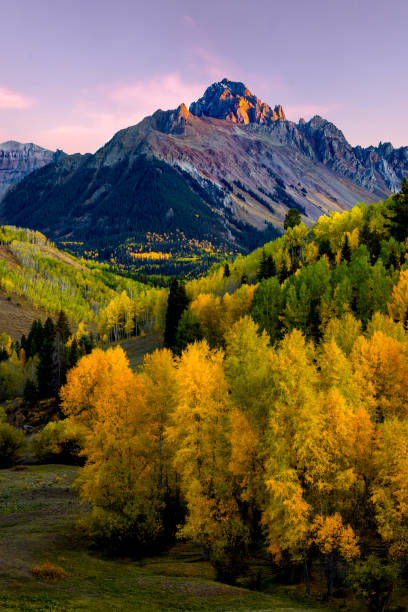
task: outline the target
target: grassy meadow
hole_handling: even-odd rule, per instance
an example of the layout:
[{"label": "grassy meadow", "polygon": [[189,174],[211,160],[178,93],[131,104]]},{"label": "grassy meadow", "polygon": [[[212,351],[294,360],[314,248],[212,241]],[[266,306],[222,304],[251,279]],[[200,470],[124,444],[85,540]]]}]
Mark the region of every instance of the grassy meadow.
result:
[{"label": "grassy meadow", "polygon": [[[308,604],[298,592],[286,592],[280,587],[278,593],[260,593],[215,582],[212,568],[206,561],[202,561],[199,550],[190,544],[179,543],[166,554],[137,561],[129,559],[111,559],[89,549],[75,526],[76,521],[82,510],[73,484],[78,468],[62,465],[38,465],[0,471],[0,611],[72,612],[87,611],[144,611],[173,610],[285,612],[307,610],[325,610],[329,608]],[[31,569],[47,561],[65,570],[67,576],[55,583],[33,576]]]}]

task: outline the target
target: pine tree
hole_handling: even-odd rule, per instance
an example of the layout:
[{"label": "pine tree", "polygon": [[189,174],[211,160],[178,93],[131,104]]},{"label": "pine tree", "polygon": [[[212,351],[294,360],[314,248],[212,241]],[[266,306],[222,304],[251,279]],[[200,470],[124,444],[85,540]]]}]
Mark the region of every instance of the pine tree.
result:
[{"label": "pine tree", "polygon": [[39,394],[41,398],[47,398],[54,397],[58,390],[58,368],[55,357],[56,349],[55,345],[56,339],[56,330],[51,318],[48,318],[43,329],[43,341],[39,353],[40,360],[37,367],[37,381]]},{"label": "pine tree", "polygon": [[27,379],[26,383],[25,383],[23,395],[24,399],[25,402],[30,405],[34,404],[35,402],[38,398],[38,390],[36,385],[34,381],[30,379]]},{"label": "pine tree", "polygon": [[265,249],[262,249],[262,253],[260,262],[257,274],[257,278],[258,282],[262,281],[263,279],[267,278],[267,260],[265,252]]},{"label": "pine tree", "polygon": [[350,262],[351,256],[351,250],[348,237],[346,233],[343,245],[341,251],[341,256],[342,260],[349,262]]},{"label": "pine tree", "polygon": [[270,278],[274,276],[276,276],[276,265],[272,255],[268,255],[266,259],[266,278]]},{"label": "pine tree", "polygon": [[288,272],[286,264],[285,260],[284,262],[283,260],[282,265],[279,274],[279,281],[282,285],[286,279],[287,277],[288,279]]},{"label": "pine tree", "polygon": [[164,346],[167,348],[173,349],[175,345],[178,324],[184,311],[187,309],[189,303],[189,299],[186,293],[184,282],[174,278],[170,286],[165,322],[164,341]]},{"label": "pine tree", "polygon": [[401,191],[393,196],[389,208],[388,225],[390,233],[398,242],[403,242],[408,235],[408,179],[404,177],[401,184]]},{"label": "pine tree", "polygon": [[333,253],[329,239],[323,239],[319,244],[318,251],[320,256],[326,255],[331,263],[332,260],[333,262],[334,255],[333,257]]},{"label": "pine tree", "polygon": [[58,331],[64,344],[66,343],[71,335],[71,331],[69,326],[68,319],[66,314],[62,309],[59,314],[58,319],[56,325],[56,331]]},{"label": "pine tree", "polygon": [[204,339],[205,335],[204,331],[197,316],[189,310],[185,310],[180,319],[177,330],[175,339],[174,352],[180,356],[182,352],[190,344]]},{"label": "pine tree", "polygon": [[72,342],[69,350],[68,359],[68,368],[70,369],[74,367],[77,363],[79,358],[79,351],[78,344],[76,338],[74,338]]},{"label": "pine tree", "polygon": [[35,320],[32,324],[28,337],[25,342],[25,344],[23,347],[23,338],[21,345],[24,349],[26,354],[27,359],[39,353],[41,349],[43,343],[44,335],[44,329],[41,320]]},{"label": "pine tree", "polygon": [[224,278],[226,278],[230,277],[230,270],[229,265],[227,262],[224,267],[224,275],[223,273]]},{"label": "pine tree", "polygon": [[298,210],[294,208],[290,208],[285,217],[284,224],[284,229],[287,230],[288,228],[292,228],[300,224],[301,222],[301,216]]}]

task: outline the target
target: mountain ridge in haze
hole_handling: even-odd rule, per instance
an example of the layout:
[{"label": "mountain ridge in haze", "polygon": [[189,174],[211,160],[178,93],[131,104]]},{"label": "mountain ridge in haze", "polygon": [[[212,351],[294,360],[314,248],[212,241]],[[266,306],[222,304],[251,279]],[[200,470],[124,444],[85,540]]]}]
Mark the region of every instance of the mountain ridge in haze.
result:
[{"label": "mountain ridge in haze", "polygon": [[40,168],[49,163],[54,161],[61,155],[62,151],[52,151],[39,146],[33,143],[21,143],[12,140],[0,143],[0,200],[10,186],[18,183],[26,176],[35,170]]}]

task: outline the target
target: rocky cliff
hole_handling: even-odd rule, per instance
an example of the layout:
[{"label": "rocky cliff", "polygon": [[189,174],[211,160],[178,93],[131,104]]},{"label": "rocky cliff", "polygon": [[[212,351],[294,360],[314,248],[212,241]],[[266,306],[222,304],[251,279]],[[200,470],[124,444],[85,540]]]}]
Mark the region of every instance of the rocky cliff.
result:
[{"label": "rocky cliff", "polygon": [[221,81],[215,83],[208,87],[203,96],[197,101],[192,103],[189,110],[194,115],[200,117],[204,116],[227,120],[236,123],[246,125],[250,123],[255,123],[269,125],[279,120],[285,121],[286,118],[281,105],[276,105],[273,110],[265,103],[252,94],[243,83],[230,81],[226,78]]},{"label": "rocky cliff", "polygon": [[8,141],[0,144],[0,199],[10,186],[17,183],[30,173],[35,170],[57,159],[59,152],[54,152],[43,148],[31,143],[24,144],[13,141]]},{"label": "rocky cliff", "polygon": [[300,211],[305,222],[310,224],[323,214],[348,209],[360,201],[369,202],[385,198],[398,189],[403,176],[408,174],[408,147],[393,149],[390,143],[368,148],[352,147],[338,128],[321,117],[295,123],[287,120],[281,106],[270,107],[255,96],[241,83],[224,80],[208,88],[202,97],[188,108],[183,104],[174,110],[156,112],[136,125],[120,131],[103,147],[93,155],[62,156],[40,169],[33,172],[7,192],[0,207],[0,221],[39,229],[53,238],[67,238],[88,244],[121,241],[134,236],[142,240],[148,231],[167,234],[181,230],[186,237],[210,240],[226,248],[230,246],[243,250],[268,239],[273,228],[279,232],[288,208],[295,207]]}]

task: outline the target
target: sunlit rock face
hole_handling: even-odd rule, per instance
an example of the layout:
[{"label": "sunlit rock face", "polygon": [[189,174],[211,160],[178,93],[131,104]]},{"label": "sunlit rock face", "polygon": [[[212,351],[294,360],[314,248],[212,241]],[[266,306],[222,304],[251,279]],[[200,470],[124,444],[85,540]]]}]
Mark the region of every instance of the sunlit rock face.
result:
[{"label": "sunlit rock face", "polygon": [[13,141],[8,141],[0,144],[0,199],[10,186],[17,183],[34,170],[38,169],[58,158],[59,152],[54,152],[43,148],[32,143],[28,143],[24,144]]},{"label": "sunlit rock face", "polygon": [[234,123],[246,125],[250,123],[264,124],[269,125],[278,120],[285,121],[286,119],[282,106],[278,105],[273,109],[252,94],[248,88],[241,82],[232,82],[225,78],[221,81],[213,84],[208,88],[200,99],[190,105],[190,113],[199,117],[206,116],[230,121]]},{"label": "sunlit rock face", "polygon": [[[189,238],[211,241],[228,248],[249,249],[267,240],[267,232],[281,230],[289,208],[296,208],[309,226],[323,214],[350,209],[359,201],[371,202],[383,199],[399,189],[403,175],[408,175],[408,147],[394,148],[389,143],[367,148],[353,147],[334,124],[319,116],[297,123],[287,120],[281,106],[270,107],[252,94],[244,84],[223,79],[207,88],[202,97],[188,108],[183,104],[172,110],[159,110],[136,125],[121,130],[93,155],[60,155],[57,160],[30,174],[6,193],[0,204],[0,222],[36,228],[55,239],[119,241],[138,235],[141,240],[148,231],[163,234],[180,231]],[[34,163],[45,163],[53,153],[47,152],[38,158],[27,155],[27,171],[35,168]],[[19,156],[15,153],[3,160],[3,166],[18,169]]]}]

